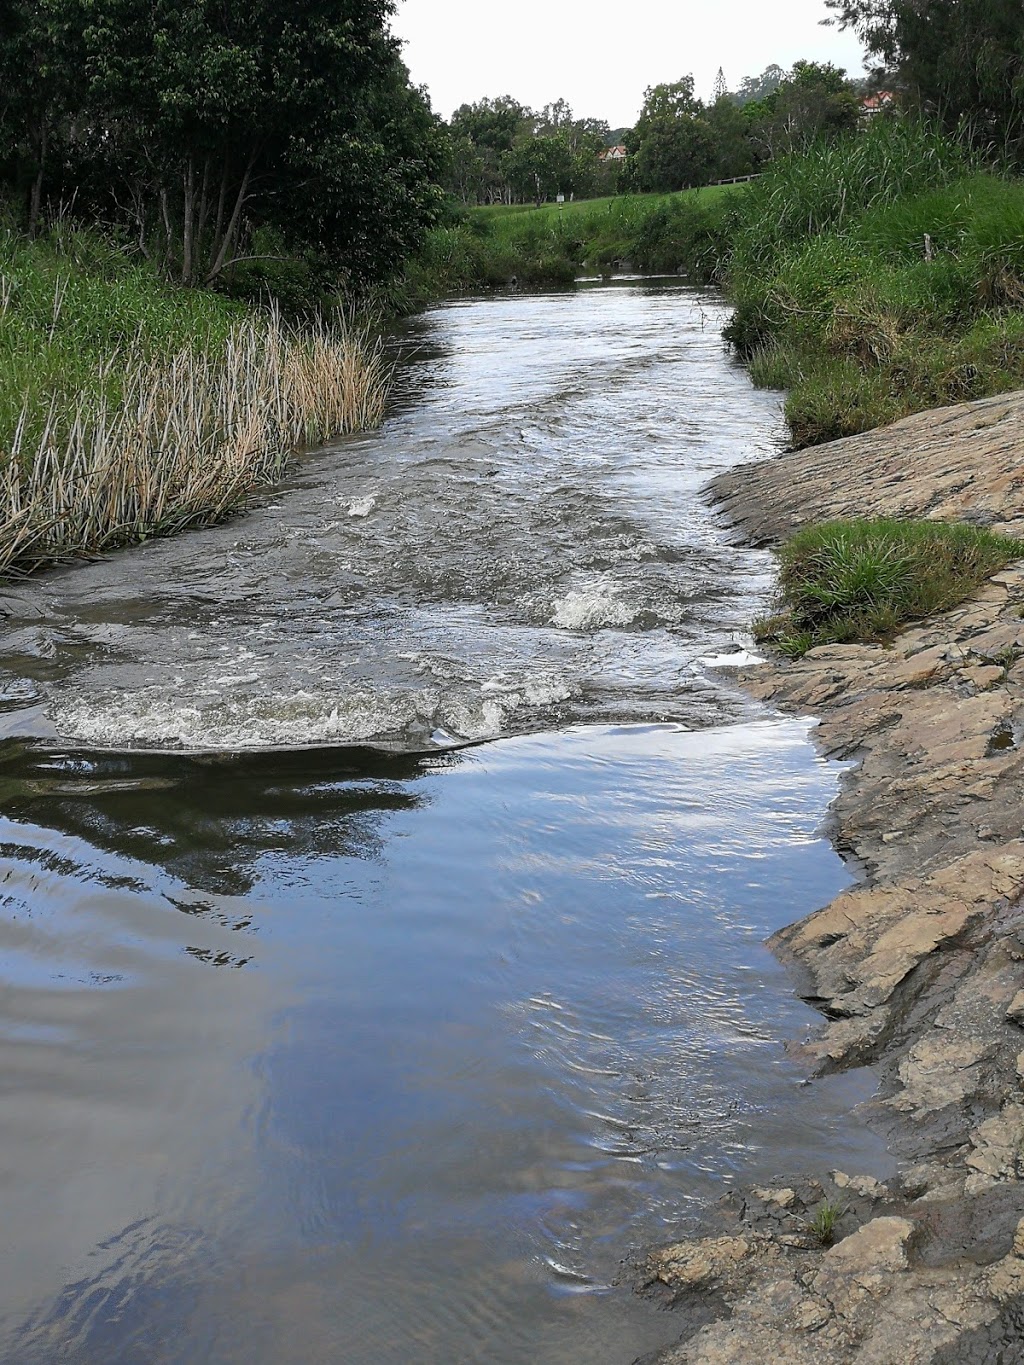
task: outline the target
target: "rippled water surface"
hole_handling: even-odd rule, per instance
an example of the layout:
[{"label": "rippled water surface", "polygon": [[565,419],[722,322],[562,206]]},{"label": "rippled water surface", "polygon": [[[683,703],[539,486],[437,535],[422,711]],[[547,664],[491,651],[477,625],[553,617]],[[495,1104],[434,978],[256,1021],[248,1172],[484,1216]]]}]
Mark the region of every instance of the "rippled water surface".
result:
[{"label": "rippled water surface", "polygon": [[2,1359],[14,1362],[453,1362],[618,1365],[673,1338],[672,1320],[613,1284],[627,1248],[685,1231],[727,1182],[812,1164],[822,1147],[860,1167],[880,1158],[848,1112],[859,1091],[851,1081],[805,1084],[781,1047],[814,1023],[761,943],[769,932],[835,895],[847,875],[818,831],[836,776],[813,752],[805,722],[769,717],[742,700],[709,662],[739,647],[768,585],[764,556],[729,546],[698,490],[714,471],[778,448],[778,397],[755,392],[722,347],[720,305],[680,286],[639,282],[556,296],[466,302],[424,314],[404,336],[397,402],[384,431],[309,455],[285,487],[245,519],[8,588],[3,596],[0,891],[0,1213],[6,1233],[0,1304]]}]

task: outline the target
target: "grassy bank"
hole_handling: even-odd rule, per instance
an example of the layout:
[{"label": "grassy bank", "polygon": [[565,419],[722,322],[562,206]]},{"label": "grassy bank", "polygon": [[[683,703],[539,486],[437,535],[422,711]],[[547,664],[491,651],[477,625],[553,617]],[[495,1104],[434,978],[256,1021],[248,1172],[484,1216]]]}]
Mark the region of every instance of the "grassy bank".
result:
[{"label": "grassy bank", "polygon": [[497,207],[457,214],[433,231],[423,252],[408,268],[391,302],[409,308],[436,297],[515,284],[525,289],[566,285],[583,272],[605,273],[625,263],[642,272],[680,272],[695,282],[723,284],[736,309],[727,334],[761,386],[788,389],[786,410],[795,446],[803,446],[863,431],[925,408],[989,395],[1024,385],[1024,185],[984,167],[957,142],[913,121],[881,118],[843,140],[770,164],[754,183],[665,195],[629,196],[561,205]]},{"label": "grassy bank", "polygon": [[771,644],[789,657],[798,657],[816,645],[862,641],[888,641],[905,623],[957,605],[987,578],[1021,554],[1021,542],[962,524],[881,519],[835,521],[807,528],[794,535],[779,551],[779,603],[774,615],[755,624],[755,639]]},{"label": "grassy bank", "polygon": [[1024,385],[1024,185],[981,168],[958,145],[914,124],[881,122],[849,142],[779,163],[749,190],[736,214],[727,270],[728,286],[736,311],[727,334],[750,364],[755,383],[789,390],[786,410],[795,445],[807,445],[863,431],[926,408],[982,397]]},{"label": "grassy bank", "polygon": [[244,504],[255,489],[273,480],[294,448],[380,421],[388,374],[378,348],[342,325],[293,327],[207,292],[169,288],[143,266],[133,265],[99,235],[59,230],[32,243],[10,230],[0,236],[0,574],[216,520]]},{"label": "grassy bank", "polygon": [[640,195],[558,204],[483,207],[466,211],[453,210],[448,220],[432,230],[420,255],[408,264],[388,303],[407,310],[439,297],[515,285],[527,289],[570,285],[582,273],[608,273],[625,263],[643,272],[684,272],[704,282],[718,277],[727,248],[733,206],[746,187],[722,186],[665,195]]}]

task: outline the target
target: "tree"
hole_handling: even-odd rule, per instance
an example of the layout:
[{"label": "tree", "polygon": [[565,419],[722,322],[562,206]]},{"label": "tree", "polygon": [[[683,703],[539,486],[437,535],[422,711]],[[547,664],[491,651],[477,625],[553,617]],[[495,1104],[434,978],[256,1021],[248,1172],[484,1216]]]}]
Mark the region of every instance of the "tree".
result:
[{"label": "tree", "polygon": [[964,124],[979,143],[994,143],[1019,160],[1024,159],[1024,20],[1020,0],[825,0],[841,27],[855,30],[871,54],[896,71],[906,100],[939,118],[951,129]]},{"label": "tree", "polygon": [[711,99],[712,105],[716,103],[728,94],[728,87],[723,69],[720,65],[717,72],[713,86]]},{"label": "tree", "polygon": [[[212,283],[244,255],[252,232],[270,226],[291,243],[343,261],[345,274],[355,284],[382,278],[415,246],[438,210],[437,180],[443,147],[424,95],[411,87],[395,41],[387,31],[392,0],[43,0],[26,6],[40,53],[54,12],[78,44],[80,90],[63,74],[65,107],[72,91],[81,100],[60,188],[75,195],[77,206],[106,222],[130,223],[139,249],[186,284]],[[49,70],[46,58],[35,59],[40,77]]]},{"label": "tree", "polygon": [[700,111],[701,105],[694,95],[694,79],[692,75],[686,75],[676,82],[660,84],[646,89],[644,103],[641,113],[639,123],[665,117],[693,116]]},{"label": "tree", "polygon": [[786,71],[776,64],[770,64],[759,76],[744,77],[734,97],[736,103],[741,107],[749,103],[763,101],[786,79]]},{"label": "tree", "polygon": [[730,179],[751,174],[754,168],[754,154],[749,135],[749,121],[727,93],[706,110],[704,117],[713,134],[715,146],[715,154],[711,172],[711,179]]},{"label": "tree", "polygon": [[38,226],[48,174],[63,162],[73,131],[73,116],[82,106],[84,86],[84,57],[79,26],[74,23],[73,8],[58,0],[9,0],[0,33],[0,164],[5,164],[7,181],[24,193],[27,228],[31,236]]},{"label": "tree", "polygon": [[483,198],[486,168],[485,161],[469,137],[449,129],[445,165],[444,183],[448,191],[466,203],[476,203]]},{"label": "tree", "polygon": [[558,134],[564,137],[574,154],[596,138],[598,148],[604,144],[609,128],[607,121],[593,118],[577,118],[567,101],[561,99],[544,106],[536,118],[535,131],[537,135],[547,135]]},{"label": "tree", "polygon": [[859,117],[860,101],[844,71],[829,64],[798,61],[784,81],[764,99],[744,106],[743,114],[749,122],[751,139],[762,156],[768,159],[803,150],[819,139],[832,138],[855,127]]},{"label": "tree", "polygon": [[503,159],[521,139],[532,136],[537,117],[525,105],[506,95],[460,106],[453,114],[449,127],[449,136],[457,145],[459,139],[466,139],[478,158],[473,196],[477,202],[494,202],[508,199],[510,191],[507,180],[501,168]]},{"label": "tree", "polygon": [[694,94],[693,76],[688,75],[675,82],[656,85],[646,90],[644,104],[636,126],[624,139],[631,158],[622,176],[628,188],[642,191],[669,191],[706,182],[715,158],[715,139],[710,125],[701,117],[703,107]]},{"label": "tree", "polygon": [[716,155],[716,141],[711,127],[704,119],[693,117],[658,118],[648,125],[632,159],[631,170],[636,188],[643,191],[666,192],[707,183]]},{"label": "tree", "polygon": [[574,172],[574,159],[566,138],[556,135],[544,135],[523,140],[502,157],[502,171],[515,192],[522,198],[532,198],[538,206],[547,199],[567,191]]}]

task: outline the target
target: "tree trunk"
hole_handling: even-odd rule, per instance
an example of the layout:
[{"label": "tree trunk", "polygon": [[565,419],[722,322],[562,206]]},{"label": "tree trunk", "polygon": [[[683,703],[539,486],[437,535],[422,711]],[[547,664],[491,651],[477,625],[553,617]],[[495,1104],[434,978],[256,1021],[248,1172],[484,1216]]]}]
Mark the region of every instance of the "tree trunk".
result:
[{"label": "tree trunk", "polygon": [[258,153],[253,151],[246,168],[236,196],[230,220],[218,246],[211,266],[205,280],[206,285],[211,283],[222,271],[227,261],[240,224],[242,209],[248,197],[248,191],[253,167]]},{"label": "tree trunk", "polygon": [[195,231],[195,236],[198,243],[202,242],[208,221],[210,208],[209,195],[210,161],[206,157],[203,167],[203,173],[199,197],[198,216]]},{"label": "tree trunk", "polygon": [[195,200],[194,181],[194,163],[190,157],[184,179],[183,224],[182,229],[182,256],[181,281],[184,286],[192,283],[194,242],[193,237]]},{"label": "tree trunk", "polygon": [[34,135],[29,135],[36,155],[36,171],[30,192],[28,223],[28,233],[31,238],[36,235],[41,215],[42,197],[48,147],[48,133],[45,123],[42,123]]}]

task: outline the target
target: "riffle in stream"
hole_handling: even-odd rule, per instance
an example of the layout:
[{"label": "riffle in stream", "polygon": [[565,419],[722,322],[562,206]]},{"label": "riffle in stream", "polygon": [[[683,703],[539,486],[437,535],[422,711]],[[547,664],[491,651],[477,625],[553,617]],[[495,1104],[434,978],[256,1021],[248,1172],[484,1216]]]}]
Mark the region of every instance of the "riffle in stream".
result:
[{"label": "riffle in stream", "polygon": [[628,1246],[684,1233],[725,1184],[809,1165],[823,1148],[864,1170],[883,1158],[848,1111],[865,1090],[855,1077],[807,1085],[781,1047],[815,1023],[761,943],[771,931],[830,899],[849,878],[819,830],[837,772],[814,754],[806,723],[772,716],[741,699],[718,671],[763,603],[771,568],[763,553],[729,546],[698,490],[716,471],[775,450],[783,437],[778,396],[756,392],[722,346],[722,305],[677,283],[639,281],[544,297],[468,301],[427,312],[402,335],[398,399],[383,431],[306,456],[286,486],[242,520],[22,583],[4,592],[0,965],[0,1210],[8,1235],[0,1302],[4,1361],[460,1363],[619,1364],[672,1338],[671,1321],[613,1284]]}]

